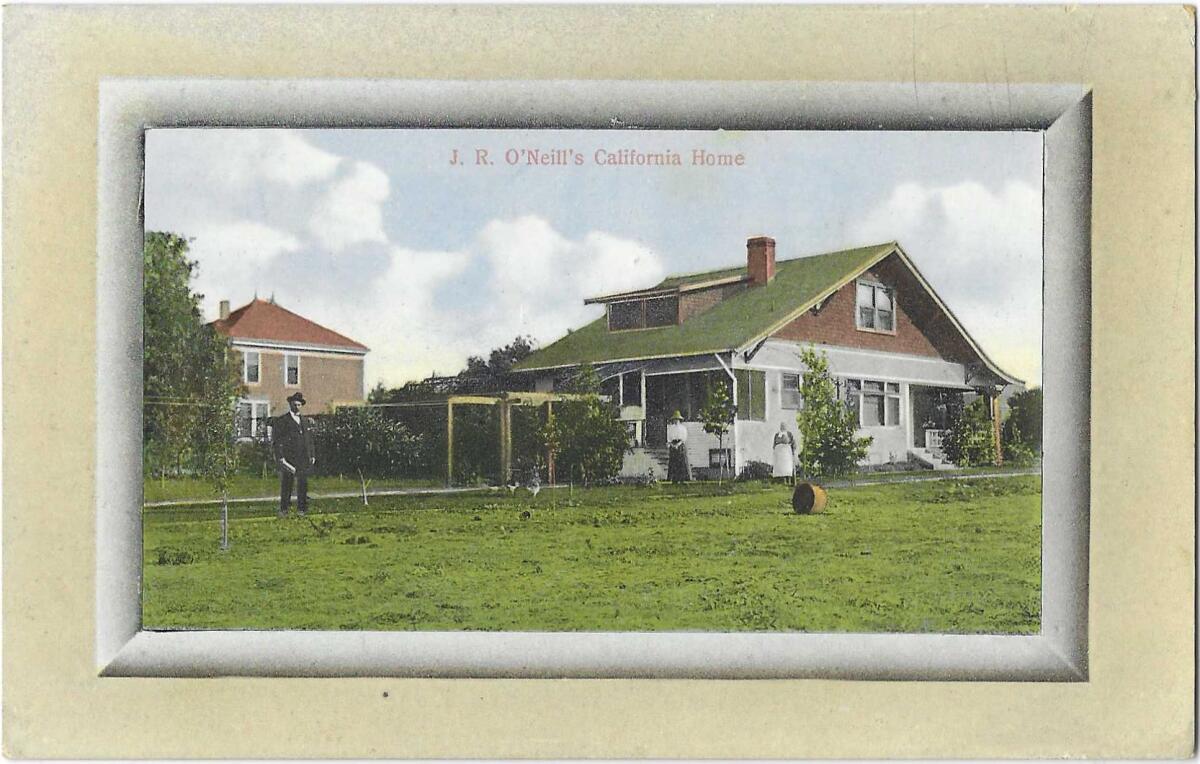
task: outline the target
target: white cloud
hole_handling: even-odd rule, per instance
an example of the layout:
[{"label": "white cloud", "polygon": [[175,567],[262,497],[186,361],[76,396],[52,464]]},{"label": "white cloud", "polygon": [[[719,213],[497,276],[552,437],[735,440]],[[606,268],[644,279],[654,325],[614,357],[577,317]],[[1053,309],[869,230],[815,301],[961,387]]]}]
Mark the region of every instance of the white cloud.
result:
[{"label": "white cloud", "polygon": [[[243,291],[256,286],[264,271],[276,257],[283,253],[297,251],[302,243],[292,235],[256,222],[239,221],[234,223],[208,225],[199,229],[192,238],[189,249],[190,256],[200,264],[195,290],[205,295],[204,308],[208,314],[215,315],[215,306],[222,299],[238,299]],[[238,295],[231,294],[237,289]]]},{"label": "white cloud", "polygon": [[312,235],[326,247],[335,253],[357,243],[388,241],[383,226],[382,206],[390,194],[390,183],[386,174],[376,166],[362,161],[354,163],[350,173],[332,184],[316,203],[308,227]]},{"label": "white cloud", "polygon": [[869,213],[852,233],[853,240],[862,243],[897,240],[983,348],[1001,367],[1027,380],[1040,381],[1041,293],[1042,256],[1041,193],[1027,183],[1011,181],[997,192],[975,182],[933,187],[914,183],[898,184],[889,198]]},{"label": "white cloud", "polygon": [[584,298],[610,292],[650,286],[663,277],[664,267],[660,257],[639,243],[598,231],[589,232],[577,241],[566,238],[541,217],[528,215],[514,219],[490,221],[481,231],[476,242],[477,255],[490,266],[488,310],[480,326],[486,327],[488,342],[474,352],[481,352],[508,341],[519,334],[528,334],[545,343],[556,339],[570,328],[575,328],[596,316],[598,309],[582,305]]}]

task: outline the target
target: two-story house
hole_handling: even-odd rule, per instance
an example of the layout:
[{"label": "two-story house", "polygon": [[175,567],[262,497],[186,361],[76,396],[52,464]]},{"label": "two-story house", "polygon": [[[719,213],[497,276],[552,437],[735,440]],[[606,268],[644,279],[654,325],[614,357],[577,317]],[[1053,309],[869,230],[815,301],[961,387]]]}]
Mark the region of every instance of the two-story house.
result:
[{"label": "two-story house", "polygon": [[301,390],[306,400],[305,413],[312,414],[329,413],[336,405],[362,402],[364,398],[364,359],[369,349],[364,345],[279,306],[274,301],[256,299],[231,313],[228,300],[220,302],[220,318],[212,323],[216,330],[228,337],[242,364],[242,379],[247,392],[238,405],[238,437],[264,437],[267,420],[287,410],[286,398]]},{"label": "two-story house", "polygon": [[[970,393],[989,396],[993,418],[999,418],[998,397],[1005,387],[1023,384],[991,362],[896,242],[776,262],[776,242],[768,236],[748,239],[746,266],[666,278],[651,288],[590,298],[586,302],[605,306],[605,315],[529,356],[514,369],[530,373],[536,390],[550,391],[586,363],[598,370],[604,392],[620,403],[621,417],[628,422],[636,448],[626,459],[626,472],[645,472],[645,451],[665,447],[667,419],[678,409],[688,430],[689,459],[694,467],[715,467],[722,461],[739,471],[750,460],[770,463],[773,437],[782,422],[799,440],[795,415],[802,404],[800,347],[810,346],[825,354],[843,400],[857,412],[861,435],[872,436],[868,463],[916,459],[935,466],[948,405]],[[736,418],[720,450],[716,438],[704,432],[698,417],[710,385],[726,383],[736,406]]]}]

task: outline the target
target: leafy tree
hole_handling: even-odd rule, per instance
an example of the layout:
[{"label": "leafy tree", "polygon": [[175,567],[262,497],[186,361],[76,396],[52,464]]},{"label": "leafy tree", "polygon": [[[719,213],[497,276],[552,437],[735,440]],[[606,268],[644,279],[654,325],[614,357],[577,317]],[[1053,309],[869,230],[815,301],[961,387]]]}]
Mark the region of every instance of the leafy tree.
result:
[{"label": "leafy tree", "polygon": [[953,417],[943,442],[943,446],[947,459],[956,465],[965,467],[989,465],[995,462],[995,449],[993,437],[992,423],[988,411],[988,400],[984,397],[980,397],[972,401]]},{"label": "leafy tree", "polygon": [[498,392],[519,387],[519,382],[512,373],[512,367],[532,353],[534,348],[533,339],[527,336],[518,336],[508,344],[491,350],[486,360],[481,356],[470,356],[463,370],[450,377],[442,377],[434,375],[427,379],[408,382],[397,388],[386,388],[381,381],[369,392],[368,403],[394,403],[418,399],[434,394],[475,393],[482,394]]},{"label": "leafy tree", "polygon": [[1034,388],[1014,395],[1009,401],[1009,413],[1002,426],[1002,437],[1006,450],[1006,459],[1010,458],[1007,450],[1011,447],[1022,451],[1027,450],[1036,455],[1042,452],[1042,434],[1043,394],[1041,388]]},{"label": "leafy tree", "polygon": [[723,440],[733,422],[736,411],[729,393],[729,385],[727,381],[718,379],[709,384],[705,402],[699,414],[704,431],[718,438],[718,445],[722,460],[719,473],[719,479],[724,477],[726,468],[724,457]]},{"label": "leafy tree", "polygon": [[578,475],[583,483],[590,484],[611,479],[619,473],[625,452],[628,448],[628,434],[624,423],[617,418],[616,406],[601,399],[598,393],[599,383],[597,375],[590,365],[584,365],[569,386],[567,391],[583,395],[580,399],[556,402],[552,413],[543,429],[543,441],[546,449],[554,454],[557,474]]},{"label": "leafy tree", "polygon": [[856,437],[858,412],[837,399],[836,385],[828,369],[828,362],[824,353],[819,354],[811,348],[802,348],[801,359],[805,367],[801,382],[802,407],[796,416],[800,436],[799,463],[802,474],[812,477],[824,477],[847,474],[866,456],[872,437]]},{"label": "leafy tree", "polygon": [[234,447],[234,407],[242,391],[239,369],[226,338],[204,323],[198,303],[203,296],[190,291],[198,263],[188,259],[188,240],[171,233],[149,232],[144,237],[143,270],[143,390],[145,405],[143,421],[143,452],[146,469],[164,476],[189,470],[212,477],[219,493],[224,493],[227,479],[236,466],[237,456]]}]

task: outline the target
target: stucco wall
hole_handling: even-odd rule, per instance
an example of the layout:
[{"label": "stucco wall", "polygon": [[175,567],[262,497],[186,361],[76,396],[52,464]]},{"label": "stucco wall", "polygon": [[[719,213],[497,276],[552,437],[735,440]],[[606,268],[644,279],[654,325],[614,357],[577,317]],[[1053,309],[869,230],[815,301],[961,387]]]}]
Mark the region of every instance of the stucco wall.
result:
[{"label": "stucco wall", "polygon": [[[344,403],[364,400],[363,358],[359,356],[345,356],[300,352],[300,377],[298,385],[286,385],[284,379],[284,352],[260,349],[260,382],[246,385],[246,400],[269,400],[271,416],[275,416],[286,410],[286,398],[297,391],[302,391],[306,401],[304,412],[308,414],[319,414],[331,411],[334,403]],[[240,364],[240,353],[257,350],[251,348],[238,348]]]}]

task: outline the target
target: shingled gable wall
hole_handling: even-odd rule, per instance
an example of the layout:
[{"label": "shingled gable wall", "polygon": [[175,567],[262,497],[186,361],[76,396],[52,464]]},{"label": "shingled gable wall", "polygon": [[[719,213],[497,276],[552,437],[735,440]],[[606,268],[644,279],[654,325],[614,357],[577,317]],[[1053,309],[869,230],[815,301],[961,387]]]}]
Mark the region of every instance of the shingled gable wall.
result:
[{"label": "shingled gable wall", "polygon": [[893,255],[880,262],[861,277],[894,288],[896,297],[896,331],[895,335],[859,330],[856,323],[856,279],[845,285],[832,295],[815,315],[808,310],[771,336],[777,339],[930,357],[938,357],[957,362],[967,362],[974,354],[941,310],[902,263]]}]

